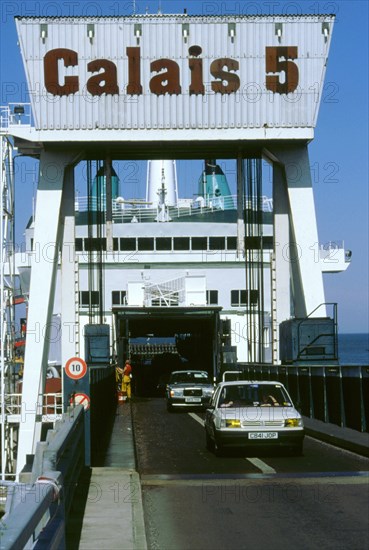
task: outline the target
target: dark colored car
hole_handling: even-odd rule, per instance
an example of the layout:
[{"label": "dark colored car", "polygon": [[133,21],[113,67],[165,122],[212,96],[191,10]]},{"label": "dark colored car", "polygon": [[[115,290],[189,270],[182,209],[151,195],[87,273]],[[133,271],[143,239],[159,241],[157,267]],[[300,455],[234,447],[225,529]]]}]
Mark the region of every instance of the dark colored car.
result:
[{"label": "dark colored car", "polygon": [[172,372],[166,388],[166,400],[168,412],[175,407],[201,407],[205,408],[208,406],[214,391],[214,387],[209,377],[208,372],[199,370],[183,370]]}]

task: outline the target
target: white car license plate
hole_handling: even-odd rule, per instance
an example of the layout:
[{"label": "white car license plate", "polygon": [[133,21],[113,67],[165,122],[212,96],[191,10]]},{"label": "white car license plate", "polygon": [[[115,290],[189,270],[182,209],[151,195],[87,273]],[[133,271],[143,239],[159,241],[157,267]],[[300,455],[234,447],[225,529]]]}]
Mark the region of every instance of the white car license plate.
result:
[{"label": "white car license plate", "polygon": [[187,397],[186,399],[185,397],[185,402],[188,403],[201,403],[201,398],[199,397]]},{"label": "white car license plate", "polygon": [[278,432],[252,432],[248,434],[248,438],[251,439],[278,439]]}]

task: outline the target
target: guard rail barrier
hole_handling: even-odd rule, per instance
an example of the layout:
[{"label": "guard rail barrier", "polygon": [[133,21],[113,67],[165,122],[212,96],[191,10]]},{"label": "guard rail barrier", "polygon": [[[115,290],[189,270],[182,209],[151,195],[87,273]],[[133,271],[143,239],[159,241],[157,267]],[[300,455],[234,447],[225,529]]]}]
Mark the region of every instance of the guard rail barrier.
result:
[{"label": "guard rail barrier", "polygon": [[261,380],[278,380],[285,385],[295,403],[297,403],[303,415],[312,418],[363,432],[369,431],[369,366],[346,366],[342,365],[328,366],[252,364],[239,363],[237,367],[238,375],[246,379]]},{"label": "guard rail barrier", "polygon": [[27,464],[20,474],[19,483],[1,482],[7,489],[7,496],[5,514],[1,519],[0,532],[0,550],[36,549],[61,550],[65,549],[65,536],[66,522],[73,499],[73,495],[85,463],[84,431],[85,427],[83,406],[79,405],[68,409],[61,420],[56,422],[53,430],[48,430],[46,441],[38,442],[32,464]]}]

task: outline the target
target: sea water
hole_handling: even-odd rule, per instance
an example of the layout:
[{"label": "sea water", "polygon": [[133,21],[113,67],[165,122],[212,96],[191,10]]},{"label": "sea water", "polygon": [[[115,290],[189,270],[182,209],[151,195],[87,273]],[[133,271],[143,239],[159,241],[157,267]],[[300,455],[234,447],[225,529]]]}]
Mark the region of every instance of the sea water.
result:
[{"label": "sea water", "polygon": [[339,363],[342,365],[358,365],[369,366],[369,334],[362,333],[358,334],[338,334],[338,347]]}]

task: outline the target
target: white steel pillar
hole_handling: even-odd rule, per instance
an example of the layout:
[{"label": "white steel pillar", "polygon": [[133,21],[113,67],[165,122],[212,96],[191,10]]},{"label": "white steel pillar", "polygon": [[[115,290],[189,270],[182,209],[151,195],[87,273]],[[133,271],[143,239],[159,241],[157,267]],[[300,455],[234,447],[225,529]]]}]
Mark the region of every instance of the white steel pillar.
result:
[{"label": "white steel pillar", "polygon": [[292,313],[290,277],[290,263],[287,258],[287,252],[289,248],[290,235],[289,220],[289,204],[283,169],[278,164],[274,163],[273,168],[273,201],[274,223],[274,255],[276,279],[275,283],[276,301],[276,316],[275,320],[278,328],[280,323],[290,318]]},{"label": "white steel pillar", "polygon": [[68,359],[75,356],[79,356],[79,343],[78,312],[76,311],[78,295],[78,289],[76,286],[77,273],[78,265],[76,261],[75,246],[75,214],[74,201],[75,197],[74,188],[74,167],[68,167],[66,171],[63,190],[62,211],[62,229],[63,235],[61,253],[61,319],[62,337],[61,354],[62,368],[63,370]]},{"label": "white steel pillar", "polygon": [[10,461],[9,456],[9,448],[12,442],[6,441],[9,434],[9,427],[7,423],[5,402],[7,389],[5,385],[9,383],[8,377],[10,377],[14,358],[13,344],[14,326],[13,309],[14,287],[14,260],[13,237],[14,210],[13,149],[12,144],[6,136],[0,134],[0,209],[1,213],[0,232],[0,356],[0,377],[1,393],[0,398],[1,420],[1,440],[0,444],[1,452],[1,480],[5,479],[8,465]]},{"label": "white steel pillar", "polygon": [[35,447],[40,435],[42,416],[42,395],[44,390],[46,370],[48,362],[49,342],[48,331],[51,326],[61,233],[60,228],[60,213],[65,170],[71,159],[66,154],[42,152],[40,159],[40,170],[35,217],[32,267],[27,325],[27,338],[23,382],[21,417],[17,461],[17,476],[26,463],[26,455],[34,453]]},{"label": "white steel pillar", "polygon": [[[291,267],[291,285],[293,298],[294,316],[300,319],[311,314],[316,317],[326,316],[326,309],[324,305],[325,299],[322,273],[320,264],[316,256],[316,252],[318,244],[318,235],[314,200],[307,144],[281,147],[276,146],[272,152],[284,172],[285,186],[288,195],[289,209],[290,234],[289,241],[280,243],[285,260]],[[273,196],[276,202],[273,207],[279,209],[278,201],[282,200],[285,208],[285,191]],[[281,297],[277,297],[277,307],[286,308],[281,302]],[[277,271],[277,278],[281,276]]]},{"label": "white steel pillar", "polygon": [[245,257],[245,235],[244,212],[244,206],[245,202],[244,193],[244,183],[243,164],[244,160],[239,154],[237,157],[237,256],[243,258]]}]

